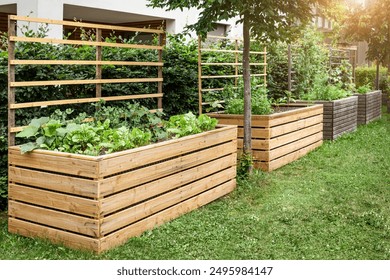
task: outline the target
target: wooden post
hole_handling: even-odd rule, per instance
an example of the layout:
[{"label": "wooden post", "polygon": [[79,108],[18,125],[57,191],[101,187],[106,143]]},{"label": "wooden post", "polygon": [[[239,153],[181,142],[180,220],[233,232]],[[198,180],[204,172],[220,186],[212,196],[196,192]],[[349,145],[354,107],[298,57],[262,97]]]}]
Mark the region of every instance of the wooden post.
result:
[{"label": "wooden post", "polygon": [[[10,61],[15,59],[15,42],[8,39],[8,146],[12,146],[15,145],[15,134],[10,131],[15,125],[15,110],[10,108],[15,103],[15,94],[16,90],[15,87],[11,87],[11,83],[15,82],[15,66],[11,65]],[[16,30],[16,20],[11,20],[9,15],[8,20],[8,32],[9,36],[15,36]]]},{"label": "wooden post", "polygon": [[[238,61],[239,63],[238,54],[238,39],[236,39],[235,42],[235,51],[236,49],[235,56],[235,64],[236,62],[235,69],[235,75],[238,76]],[[238,84],[238,77],[235,77],[235,85],[237,88]]]},{"label": "wooden post", "polygon": [[[158,49],[158,60],[161,64],[163,61],[163,57],[162,55],[163,53],[161,48],[159,51]],[[163,81],[159,81],[158,84],[158,93],[163,93]],[[163,70],[162,66],[158,66],[158,78],[163,78]],[[163,44],[163,38],[162,34],[159,34],[158,37],[158,42],[159,46],[162,46]],[[159,97],[157,103],[158,101],[158,105],[157,106],[159,110],[162,110],[162,97]]]},{"label": "wooden post", "polygon": [[[102,46],[96,46],[96,61],[100,62],[101,60],[102,62]],[[96,79],[98,80],[102,79],[102,66],[99,64],[97,64],[96,67]],[[97,42],[101,42],[102,38],[102,30],[98,28],[96,28],[96,40]],[[102,85],[100,84],[96,84],[96,97],[101,97],[102,95]]]},{"label": "wooden post", "polygon": [[264,74],[264,85],[266,88],[267,84],[267,49],[268,48],[264,47],[264,66],[263,70]]},{"label": "wooden post", "polygon": [[292,88],[292,78],[291,80],[292,72],[292,57],[291,50],[291,46],[289,43],[288,48],[288,91],[291,92]]},{"label": "wooden post", "polygon": [[201,63],[202,59],[201,54],[201,48],[202,44],[201,43],[201,37],[202,36],[198,35],[198,90],[199,108],[199,115],[202,114],[202,68]]}]

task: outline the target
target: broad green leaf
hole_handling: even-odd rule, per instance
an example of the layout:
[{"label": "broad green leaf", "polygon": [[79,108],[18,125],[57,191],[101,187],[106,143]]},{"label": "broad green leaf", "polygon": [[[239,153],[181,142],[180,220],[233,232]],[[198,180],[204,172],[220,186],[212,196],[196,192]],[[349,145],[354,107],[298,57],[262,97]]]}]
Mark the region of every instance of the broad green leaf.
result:
[{"label": "broad green leaf", "polygon": [[16,133],[16,137],[21,138],[28,138],[36,135],[39,129],[39,127],[35,126],[29,126],[27,127],[17,134]]},{"label": "broad green leaf", "polygon": [[29,142],[20,146],[21,150],[21,152],[22,154],[33,151],[33,150],[38,148],[38,145],[37,144],[32,142]]}]

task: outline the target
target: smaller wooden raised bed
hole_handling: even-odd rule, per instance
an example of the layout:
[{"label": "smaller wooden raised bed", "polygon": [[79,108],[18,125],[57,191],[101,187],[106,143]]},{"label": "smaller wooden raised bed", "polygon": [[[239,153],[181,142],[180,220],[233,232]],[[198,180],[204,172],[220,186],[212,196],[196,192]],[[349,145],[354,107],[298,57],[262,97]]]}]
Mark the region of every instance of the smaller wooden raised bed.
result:
[{"label": "smaller wooden raised bed", "polygon": [[107,155],[95,157],[50,151],[36,150],[28,154],[21,154],[18,146],[9,147],[9,224],[9,231],[25,236],[40,237],[75,248],[79,248],[101,252],[123,243],[130,238],[210,202],[232,191],[236,186],[237,128],[233,126],[220,126],[215,130]]},{"label": "smaller wooden raised bed", "polygon": [[381,116],[381,105],[382,99],[381,101],[382,92],[379,90],[376,91],[374,91],[364,94],[356,94],[354,95],[358,97],[358,107],[357,120],[357,124],[366,124],[370,122],[380,118]]},{"label": "smaller wooden raised bed", "polygon": [[318,100],[314,101],[297,101],[297,103],[302,104],[323,104],[323,140],[334,140],[338,137],[345,133],[354,131],[357,127],[357,114],[358,96],[352,96],[346,98],[330,101],[322,101]]},{"label": "smaller wooden raised bed", "polygon": [[[290,105],[283,105],[279,108],[282,112],[275,113],[268,115],[256,115],[252,116],[252,147],[254,163],[254,168],[259,168],[265,171],[271,171],[298,159],[322,144],[323,114],[323,105],[317,105],[310,106],[304,105],[288,104]],[[210,113],[209,116],[217,118],[220,124],[231,124],[238,125],[238,148],[242,150],[243,146],[243,138],[244,134],[243,129],[244,119],[243,115],[222,114],[216,113]]]}]

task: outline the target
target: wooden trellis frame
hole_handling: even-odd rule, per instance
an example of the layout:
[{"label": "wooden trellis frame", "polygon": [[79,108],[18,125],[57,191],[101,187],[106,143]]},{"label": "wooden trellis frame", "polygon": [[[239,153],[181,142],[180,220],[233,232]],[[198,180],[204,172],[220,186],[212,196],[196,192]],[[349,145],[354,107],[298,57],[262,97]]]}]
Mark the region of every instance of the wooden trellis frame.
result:
[{"label": "wooden trellis frame", "polygon": [[[356,48],[352,47],[346,47],[334,48],[329,45],[329,70],[336,66],[341,65],[341,60],[347,60],[351,63],[352,69],[352,77],[354,83],[355,78],[356,60],[357,62],[356,54],[357,56]],[[294,73],[295,75],[293,59],[294,55],[294,48],[298,48],[300,45],[288,45],[287,53],[288,59],[288,91],[292,92],[295,90],[294,85],[295,80],[294,79]]]},{"label": "wooden trellis frame", "polygon": [[[207,48],[202,48],[202,40],[201,36],[198,36],[198,86],[199,108],[199,114],[202,114],[203,106],[211,104],[203,101],[203,93],[207,92],[216,91],[220,91],[224,90],[224,87],[220,88],[203,88],[202,82],[206,79],[235,78],[235,87],[238,83],[238,78],[243,77],[242,73],[239,73],[239,67],[242,66],[242,62],[240,62],[240,55],[242,56],[243,51],[239,49],[239,48],[243,41],[243,39],[237,38],[232,38],[221,36],[208,35],[206,39],[225,40],[233,41],[235,46],[234,50],[217,49]],[[234,62],[202,62],[202,52],[211,52],[234,53]],[[234,75],[220,75],[216,76],[210,75],[203,75],[203,66],[207,65],[216,66],[230,66],[234,67],[235,73]],[[265,46],[263,51],[250,51],[250,54],[264,55],[262,62],[250,62],[250,66],[263,66],[261,73],[251,73],[251,77],[263,77],[264,81],[264,85],[266,86],[267,66],[267,51]],[[221,100],[218,102],[222,103],[225,101]]]},{"label": "wooden trellis frame", "polygon": [[[23,127],[16,127],[15,110],[27,108],[75,104],[96,102],[100,100],[111,101],[119,101],[150,98],[157,98],[157,110],[162,110],[162,99],[163,95],[162,88],[163,79],[162,74],[163,60],[162,62],[163,39],[164,31],[156,29],[136,28],[120,26],[87,23],[26,17],[10,15],[8,19],[9,28],[8,32],[9,36],[8,85],[8,145],[11,146],[15,144],[15,134],[23,129]],[[17,60],[15,57],[15,48],[17,42],[30,42],[46,44],[59,44],[82,45],[92,46],[96,47],[96,60]],[[83,80],[61,80],[39,81],[16,81],[15,72],[15,68],[19,65],[88,65],[95,66],[96,71],[95,75],[95,79]],[[85,98],[45,101],[18,103],[15,102],[16,88],[21,87],[52,86],[59,85],[85,85],[90,84],[96,85],[96,93],[94,98]],[[18,21],[65,26],[71,26],[77,28],[85,28],[94,29],[96,33],[96,41],[69,40],[65,39],[24,37],[16,36],[16,27]],[[106,47],[157,50],[157,61],[134,62],[132,61],[104,61],[102,55],[102,49]],[[158,68],[158,72],[157,77],[109,79],[102,79],[102,65],[133,66],[154,66]],[[158,37],[158,45],[127,44],[125,43],[110,43],[102,41],[102,30],[117,30],[129,32],[136,32],[154,34]],[[125,83],[150,83],[157,82],[157,93],[127,95],[106,97],[102,96],[102,84]]]}]

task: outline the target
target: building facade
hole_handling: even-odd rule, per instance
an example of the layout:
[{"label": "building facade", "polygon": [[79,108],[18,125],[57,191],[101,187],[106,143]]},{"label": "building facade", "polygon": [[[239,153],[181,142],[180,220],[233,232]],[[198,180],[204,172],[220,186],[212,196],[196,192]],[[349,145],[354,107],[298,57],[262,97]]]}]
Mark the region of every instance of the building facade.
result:
[{"label": "building facade", "polygon": [[[166,11],[162,9],[156,9],[148,6],[149,1],[145,0],[112,0],[108,1],[104,0],[0,0],[0,31],[7,31],[7,18],[9,14],[59,20],[81,20],[85,22],[100,23],[138,27],[146,27],[157,28],[162,26],[169,33],[177,34],[183,31],[185,26],[196,22],[199,14],[198,10],[184,10]],[[242,29],[234,25],[234,20],[227,22],[220,22],[216,23],[216,30],[212,32],[215,35],[224,35],[228,30],[232,36],[240,36]],[[64,31],[61,27],[53,25],[49,27],[50,29],[48,36],[58,38],[62,37]]]}]

